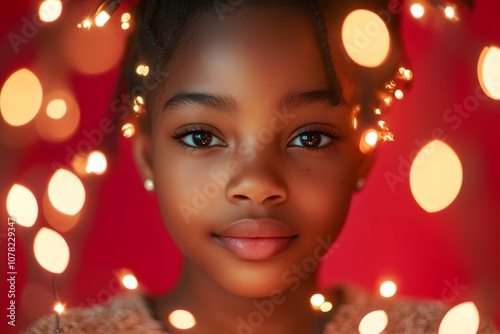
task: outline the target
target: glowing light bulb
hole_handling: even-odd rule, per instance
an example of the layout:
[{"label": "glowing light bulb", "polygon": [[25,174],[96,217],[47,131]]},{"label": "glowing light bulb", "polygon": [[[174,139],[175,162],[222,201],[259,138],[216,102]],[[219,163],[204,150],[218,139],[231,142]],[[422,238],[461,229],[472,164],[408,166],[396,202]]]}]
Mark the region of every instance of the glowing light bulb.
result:
[{"label": "glowing light bulb", "polygon": [[51,101],[48,103],[46,110],[48,116],[53,119],[61,119],[65,114],[67,110],[67,106],[65,101],[61,99],[55,99]]},{"label": "glowing light bulb", "polygon": [[378,132],[374,130],[369,130],[365,135],[364,139],[366,143],[370,146],[374,146],[377,144],[379,137]]},{"label": "glowing light bulb", "polygon": [[388,29],[383,20],[375,13],[371,11],[363,9],[359,9],[351,12],[345,19],[342,25],[341,37],[343,45],[349,57],[356,63],[362,66],[371,68],[380,66],[387,58],[390,48],[390,37]]},{"label": "glowing light bulb", "polygon": [[39,80],[36,75],[27,69],[23,68],[12,74],[5,82],[0,93],[0,112],[7,123],[13,126],[21,126],[33,120],[39,111],[42,102],[43,94],[42,87]]},{"label": "glowing light bulb", "polygon": [[41,266],[48,271],[57,274],[64,272],[69,262],[70,254],[68,245],[61,235],[51,229],[43,227],[37,234],[34,241],[34,249],[35,257]]},{"label": "glowing light bulb", "polygon": [[138,65],[138,67],[136,69],[136,73],[143,76],[147,76],[149,72],[149,67],[146,65]]},{"label": "glowing light bulb", "polygon": [[124,30],[126,30],[130,28],[130,24],[128,22],[124,22],[121,24],[121,28]]},{"label": "glowing light bulb", "polygon": [[37,202],[35,197],[31,191],[27,188],[23,186],[18,184],[14,184],[10,190],[7,196],[7,211],[10,217],[12,217],[18,224],[26,227],[30,227],[34,225],[37,219],[39,210]]},{"label": "glowing light bulb", "polygon": [[395,91],[394,94],[395,98],[399,100],[403,99],[404,95],[404,93],[400,90],[399,89]]},{"label": "glowing light bulb", "polygon": [[94,17],[95,25],[98,27],[103,27],[107,22],[110,18],[110,15],[105,11],[101,11],[101,12],[97,14],[95,18]]},{"label": "glowing light bulb", "polygon": [[439,327],[438,334],[476,334],[479,328],[480,317],[477,308],[473,302],[467,302],[457,305],[448,311],[443,318],[441,322]]},{"label": "glowing light bulb", "polygon": [[456,18],[455,17],[455,12],[454,8],[450,7],[452,6],[447,6],[444,10],[445,16],[450,19]]},{"label": "glowing light bulb", "polygon": [[59,314],[63,313],[65,309],[63,305],[61,303],[57,303],[54,307],[54,310]]},{"label": "glowing light bulb", "polygon": [[132,137],[135,133],[135,127],[131,123],[127,123],[122,126],[122,133],[124,137],[128,138]]},{"label": "glowing light bulb", "polygon": [[59,0],[45,0],[40,4],[39,11],[39,17],[41,21],[46,22],[52,22],[58,19],[60,16],[62,12],[62,2]]},{"label": "glowing light bulb", "polygon": [[423,6],[419,4],[413,4],[410,9],[411,13],[412,14],[414,18],[420,18],[425,14],[425,10]]},{"label": "glowing light bulb", "polygon": [[400,69],[400,73],[403,79],[407,81],[408,81],[412,80],[413,76],[413,74],[411,70],[402,68]]},{"label": "glowing light bulb", "polygon": [[91,29],[89,28],[91,28],[92,24],[90,19],[86,19],[84,20],[76,26],[79,28]]},{"label": "glowing light bulb", "polygon": [[386,327],[388,323],[388,317],[385,311],[381,310],[377,310],[369,313],[363,317],[358,327],[360,334],[380,334]]},{"label": "glowing light bulb", "polygon": [[452,203],[458,195],[461,188],[463,177],[463,172],[462,165],[459,158],[450,146],[441,141],[435,140],[423,146],[414,159],[410,171],[410,189],[415,200],[422,208],[428,212],[436,212],[442,210]]},{"label": "glowing light bulb", "polygon": [[376,108],[374,112],[375,114],[380,115],[381,115],[381,110],[378,108]]},{"label": "glowing light bulb", "polygon": [[321,294],[315,294],[310,298],[310,302],[313,307],[320,307],[325,301],[325,299],[323,295]]},{"label": "glowing light bulb", "polygon": [[131,274],[126,274],[122,279],[122,283],[124,287],[130,290],[133,290],[137,288],[138,286],[138,282],[135,276]]},{"label": "glowing light bulb", "polygon": [[124,13],[123,15],[122,13],[121,20],[123,22],[128,22],[130,20],[131,16],[129,13]]},{"label": "glowing light bulb", "polygon": [[330,311],[333,307],[332,303],[328,302],[323,302],[325,303],[321,304],[320,309],[322,312],[326,312],[325,313]]},{"label": "glowing light bulb", "polygon": [[176,328],[181,329],[188,329],[193,327],[196,323],[196,321],[194,317],[189,311],[183,310],[174,310],[168,317],[170,324]]},{"label": "glowing light bulb", "polygon": [[391,281],[386,281],[382,283],[380,287],[380,294],[384,297],[388,298],[394,296],[397,290],[397,287],[395,283]]},{"label": "glowing light bulb", "polygon": [[48,190],[48,196],[51,203],[58,211],[68,215],[75,215],[81,210],[85,202],[85,189],[80,179],[73,173],[65,169],[58,169],[49,181]]},{"label": "glowing light bulb", "polygon": [[107,167],[107,161],[105,156],[102,152],[98,151],[94,151],[89,154],[87,161],[86,173],[94,173],[99,175],[104,173],[106,171]]},{"label": "glowing light bulb", "polygon": [[492,99],[496,100],[500,100],[500,48],[495,46],[486,46],[482,51],[479,57],[477,67],[477,73],[479,82],[482,89],[486,95]]}]

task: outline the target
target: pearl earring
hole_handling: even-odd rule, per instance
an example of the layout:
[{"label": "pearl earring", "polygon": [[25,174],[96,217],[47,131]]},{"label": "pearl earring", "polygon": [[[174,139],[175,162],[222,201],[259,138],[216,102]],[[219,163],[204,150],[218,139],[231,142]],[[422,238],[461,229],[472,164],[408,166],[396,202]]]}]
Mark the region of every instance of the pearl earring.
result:
[{"label": "pearl earring", "polygon": [[149,192],[155,191],[154,190],[154,184],[153,180],[149,179],[146,179],[144,182],[144,188]]},{"label": "pearl earring", "polygon": [[365,179],[363,178],[361,178],[357,180],[356,185],[356,190],[361,190],[365,185]]}]

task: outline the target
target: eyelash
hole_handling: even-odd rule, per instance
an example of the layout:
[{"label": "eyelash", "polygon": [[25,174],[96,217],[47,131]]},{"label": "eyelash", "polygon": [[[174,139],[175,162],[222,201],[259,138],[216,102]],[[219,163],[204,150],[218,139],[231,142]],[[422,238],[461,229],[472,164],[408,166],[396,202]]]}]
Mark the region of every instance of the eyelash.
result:
[{"label": "eyelash", "polygon": [[[328,128],[316,127],[312,127],[308,128],[306,127],[297,132],[293,138],[288,142],[287,147],[296,147],[307,150],[312,151],[316,151],[328,149],[334,142],[340,140],[342,137],[338,131]],[[193,146],[186,143],[181,140],[181,139],[198,132],[202,132],[207,133],[214,137],[223,142],[212,130],[208,129],[198,126],[190,126],[183,128],[172,134],[172,138],[175,139],[179,146],[189,152],[198,151],[202,151],[208,149],[212,147],[220,146],[222,145],[202,146]],[[331,141],[331,142],[319,147],[311,147],[291,145],[291,143],[301,136],[305,134],[309,134],[314,133],[322,135],[328,137]]]},{"label": "eyelash", "polygon": [[[330,128],[316,127],[307,127],[300,130],[289,142],[288,147],[297,147],[301,149],[305,149],[311,151],[317,151],[329,149],[331,145],[338,141],[342,138],[341,134],[336,130]],[[331,142],[319,147],[292,146],[291,143],[301,136],[310,133],[316,133],[328,137],[331,141]]]},{"label": "eyelash", "polygon": [[172,134],[172,137],[181,148],[189,152],[194,152],[196,151],[200,152],[213,147],[222,145],[202,146],[193,146],[186,143],[182,141],[182,139],[192,134],[202,132],[210,134],[213,137],[218,139],[218,140],[223,142],[224,141],[214,134],[214,131],[198,126],[188,126],[183,128]]}]

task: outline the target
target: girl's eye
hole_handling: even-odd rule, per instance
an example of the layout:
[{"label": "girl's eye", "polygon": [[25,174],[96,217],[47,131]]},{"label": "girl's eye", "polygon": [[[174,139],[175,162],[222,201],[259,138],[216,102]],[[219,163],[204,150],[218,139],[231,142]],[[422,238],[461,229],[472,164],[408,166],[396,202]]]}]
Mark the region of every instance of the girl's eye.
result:
[{"label": "girl's eye", "polygon": [[318,148],[323,147],[327,145],[332,142],[333,138],[328,134],[324,134],[318,131],[307,131],[309,132],[304,132],[300,134],[293,139],[288,146],[297,147],[314,148]]},{"label": "girl's eye", "polygon": [[209,131],[197,130],[196,131],[192,131],[187,134],[185,134],[178,138],[182,142],[188,146],[196,148],[203,148],[215,146],[225,146],[225,143],[219,138]]}]

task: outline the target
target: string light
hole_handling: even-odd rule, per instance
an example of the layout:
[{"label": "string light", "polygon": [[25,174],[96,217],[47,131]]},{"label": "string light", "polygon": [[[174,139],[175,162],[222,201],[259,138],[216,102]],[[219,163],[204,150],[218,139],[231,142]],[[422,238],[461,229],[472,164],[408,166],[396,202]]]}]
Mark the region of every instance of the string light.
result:
[{"label": "string light", "polygon": [[143,76],[147,76],[149,72],[149,67],[146,65],[141,65],[143,64],[139,65],[138,65],[136,69],[136,73]]},{"label": "string light", "polygon": [[449,6],[447,6],[444,10],[445,16],[450,19],[456,18],[455,17],[455,11],[453,7]]},{"label": "string light", "polygon": [[65,308],[59,301],[54,307],[54,311],[55,311],[59,314],[63,313],[65,309]]},{"label": "string light", "polygon": [[403,99],[404,95],[402,91],[398,89],[398,91],[397,89],[394,93],[395,98],[399,100]]},{"label": "string light", "polygon": [[92,25],[92,23],[90,19],[84,19],[84,20],[76,26],[79,28],[81,28],[90,29]]},{"label": "string light", "polygon": [[97,8],[96,14],[94,17],[94,23],[97,27],[101,27],[105,25],[107,23],[111,16],[119,7],[121,0],[107,0],[103,2],[102,2],[98,9]]},{"label": "string light", "polygon": [[132,137],[135,133],[135,129],[134,125],[130,123],[127,123],[123,125],[121,131],[122,129],[122,135],[127,138],[128,138]]},{"label": "string light", "polygon": [[410,9],[411,13],[413,16],[413,17],[418,19],[422,17],[425,13],[425,11],[424,7],[420,4],[413,4]]},{"label": "string light", "polygon": [[130,23],[131,15],[128,13],[123,13],[121,19],[122,23],[121,28],[124,30],[126,30],[130,28]]}]

